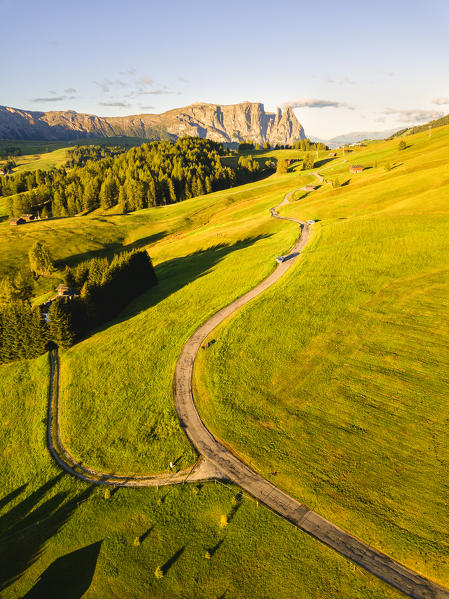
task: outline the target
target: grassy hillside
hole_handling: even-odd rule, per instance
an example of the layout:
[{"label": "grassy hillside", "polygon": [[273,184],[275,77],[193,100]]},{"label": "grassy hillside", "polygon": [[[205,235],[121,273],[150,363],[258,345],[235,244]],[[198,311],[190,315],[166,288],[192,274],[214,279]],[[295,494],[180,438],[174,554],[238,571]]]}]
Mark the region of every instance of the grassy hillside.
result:
[{"label": "grassy hillside", "polygon": [[407,138],[408,149],[398,152],[398,140],[370,144],[365,150],[351,155],[350,162],[367,166],[363,174],[349,175],[347,162],[322,172],[327,179],[338,177],[348,185],[333,190],[329,184],[282,209],[284,213],[305,219],[319,218],[302,258],[286,278],[214,333],[217,343],[200,355],[196,370],[196,388],[201,411],[211,429],[268,478],[333,521],[406,564],[447,585],[449,581],[448,515],[444,499],[448,490],[449,453],[447,388],[449,381],[448,324],[449,320],[447,242],[449,231],[449,181],[447,167],[448,127],[435,130],[430,141],[426,132]]},{"label": "grassy hillside", "polygon": [[[5,431],[0,440],[3,490],[0,495],[1,543],[1,594],[7,599],[22,597],[43,576],[34,592],[47,597],[60,596],[60,588],[70,588],[77,597],[90,585],[86,597],[205,597],[261,598],[275,596],[281,580],[283,598],[394,598],[398,593],[257,504],[234,488],[211,483],[159,489],[115,489],[107,499],[102,488],[94,488],[62,474],[49,457],[45,442],[48,372],[47,356],[35,360],[0,367],[0,416]],[[143,295],[112,324],[62,355],[62,434],[70,449],[88,465],[102,466],[122,471],[165,470],[169,461],[180,456],[179,467],[192,461],[193,454],[175,419],[171,394],[172,371],[184,339],[211,313],[253,285],[273,268],[275,255],[290,247],[297,233],[296,226],[270,220],[267,209],[280,201],[285,192],[304,183],[301,175],[290,174],[251,185],[132,215],[62,219],[22,227],[15,255],[8,227],[0,226],[0,240],[12,250],[7,253],[10,267],[23,264],[27,246],[35,239],[46,238],[59,258],[71,261],[133,243],[149,246],[161,281],[153,294]],[[165,574],[161,580],[153,575],[159,565]]]},{"label": "grassy hillside", "polygon": [[433,130],[434,128],[445,126],[449,124],[449,114],[437,119],[429,122],[425,124],[403,129],[394,134],[392,137],[401,137],[405,135],[407,136],[422,132],[428,132],[429,127]]},{"label": "grassy hillside", "polygon": [[[0,140],[0,154],[6,148],[11,147],[18,148],[22,151],[22,155],[13,157],[17,165],[13,172],[14,173],[29,171],[34,171],[39,169],[46,170],[63,166],[67,160],[66,151],[76,145],[92,145],[111,146],[118,145],[130,148],[149,141],[144,139],[122,136],[124,137],[78,139],[70,141],[29,141],[7,140]],[[2,161],[0,158],[0,166]]]}]

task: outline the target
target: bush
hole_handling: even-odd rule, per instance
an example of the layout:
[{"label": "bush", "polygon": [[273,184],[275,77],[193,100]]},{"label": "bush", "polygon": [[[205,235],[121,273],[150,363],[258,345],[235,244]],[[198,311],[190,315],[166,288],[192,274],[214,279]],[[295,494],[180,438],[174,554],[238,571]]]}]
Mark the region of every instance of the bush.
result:
[{"label": "bush", "polygon": [[406,141],[405,140],[401,140],[398,145],[398,150],[401,151],[405,150],[407,147]]},{"label": "bush", "polygon": [[164,577],[164,573],[161,566],[157,566],[157,567],[155,570],[154,574],[157,579],[160,579]]}]

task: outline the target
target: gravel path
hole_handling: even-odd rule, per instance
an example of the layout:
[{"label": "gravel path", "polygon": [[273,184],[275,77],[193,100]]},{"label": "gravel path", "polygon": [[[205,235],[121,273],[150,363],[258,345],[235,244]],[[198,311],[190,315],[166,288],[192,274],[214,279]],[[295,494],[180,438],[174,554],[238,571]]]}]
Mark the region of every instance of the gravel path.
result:
[{"label": "gravel path", "polygon": [[[301,230],[300,238],[282,263],[278,264],[273,273],[251,290],[215,314],[196,331],[185,344],[178,360],[173,382],[174,401],[181,425],[199,455],[199,459],[192,468],[176,473],[153,475],[125,475],[100,472],[87,468],[73,458],[65,448],[60,437],[59,424],[59,358],[57,352],[49,353],[51,373],[49,391],[47,440],[50,453],[61,468],[80,479],[96,484],[119,486],[157,486],[183,483],[196,480],[219,479],[231,481],[282,517],[409,596],[418,599],[449,599],[449,591],[406,567],[343,530],[285,493],[250,468],[215,438],[202,421],[196,408],[192,388],[192,377],[195,358],[205,338],[225,319],[277,282],[293,265],[306,244],[309,236],[309,225],[299,220],[280,216],[278,212],[279,207],[288,203],[295,190],[287,194],[279,205],[270,210],[272,217],[296,222]],[[318,180],[322,182],[321,174],[314,173]]]}]

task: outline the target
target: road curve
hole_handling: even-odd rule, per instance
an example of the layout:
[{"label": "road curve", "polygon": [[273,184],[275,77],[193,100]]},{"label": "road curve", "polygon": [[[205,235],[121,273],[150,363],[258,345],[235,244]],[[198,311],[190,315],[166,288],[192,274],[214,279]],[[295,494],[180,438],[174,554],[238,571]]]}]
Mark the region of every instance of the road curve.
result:
[{"label": "road curve", "polygon": [[282,517],[409,596],[418,599],[449,599],[449,590],[414,572],[341,529],[279,489],[254,471],[221,444],[210,432],[200,418],[195,405],[192,388],[192,377],[195,358],[203,340],[226,318],[278,281],[293,264],[306,244],[309,236],[309,225],[294,218],[280,217],[277,207],[288,203],[294,191],[285,196],[280,205],[270,210],[273,217],[296,222],[301,227],[301,236],[287,257],[272,274],[250,291],[215,314],[194,333],[185,344],[177,363],[173,383],[174,402],[182,426],[200,457],[194,466],[181,472],[153,475],[126,475],[100,472],[88,468],[72,457],[65,447],[60,436],[59,419],[59,357],[57,351],[50,352],[50,379],[48,395],[47,442],[50,453],[58,465],[67,472],[80,479],[94,484],[131,487],[144,486],[158,486],[212,479],[226,479],[236,484]]},{"label": "road curve", "polygon": [[[275,207],[271,209],[271,216],[298,223],[301,228],[301,235],[285,261],[278,265],[275,271],[267,278],[250,291],[215,314],[196,331],[185,344],[177,363],[173,383],[174,403],[182,426],[196,451],[210,462],[230,480],[272,510],[298,527],[407,595],[416,599],[449,599],[449,590],[418,574],[340,528],[288,495],[255,472],[219,442],[207,428],[198,413],[193,395],[192,380],[195,359],[203,341],[221,322],[278,281],[295,262],[307,242],[309,235],[309,225],[299,220],[280,216]],[[287,203],[293,192],[286,195],[282,204]]]}]

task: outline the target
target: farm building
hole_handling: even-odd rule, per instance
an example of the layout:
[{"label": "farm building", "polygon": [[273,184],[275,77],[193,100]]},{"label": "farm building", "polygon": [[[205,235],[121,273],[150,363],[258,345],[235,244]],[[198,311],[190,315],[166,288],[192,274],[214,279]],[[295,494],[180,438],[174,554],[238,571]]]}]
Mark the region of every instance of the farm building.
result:
[{"label": "farm building", "polygon": [[349,172],[352,173],[361,173],[364,169],[365,168],[361,165],[351,165],[349,168]]},{"label": "farm building", "polygon": [[22,215],[21,217],[24,221],[28,222],[35,219],[33,214],[24,214],[26,215]]},{"label": "farm building", "polygon": [[328,155],[328,157],[336,157],[337,155],[337,153],[335,152],[330,152]]},{"label": "farm building", "polygon": [[26,221],[21,217],[19,218],[12,219],[8,222],[10,222],[10,225],[14,226],[18,225],[25,224]]},{"label": "farm building", "polygon": [[313,191],[317,188],[313,185],[310,184],[303,187],[304,191],[309,192]]},{"label": "farm building", "polygon": [[59,297],[66,297],[64,298],[72,299],[79,296],[78,292],[70,288],[68,285],[64,284],[60,284],[57,288],[57,292]]}]

